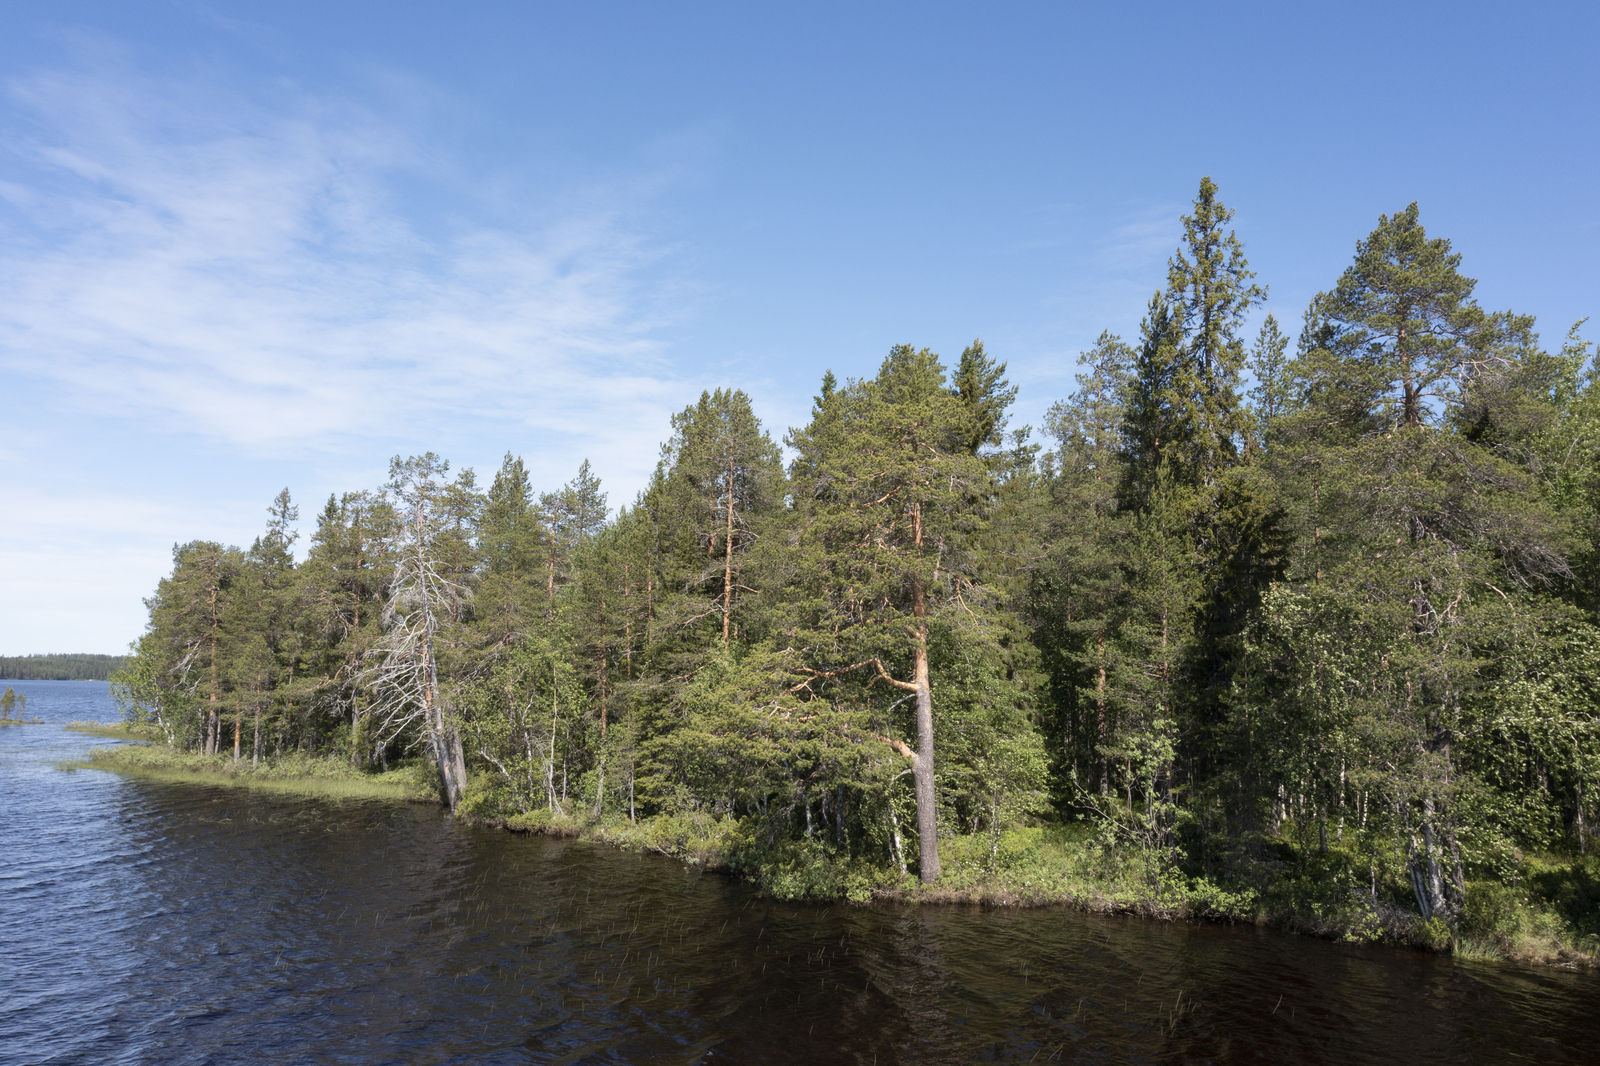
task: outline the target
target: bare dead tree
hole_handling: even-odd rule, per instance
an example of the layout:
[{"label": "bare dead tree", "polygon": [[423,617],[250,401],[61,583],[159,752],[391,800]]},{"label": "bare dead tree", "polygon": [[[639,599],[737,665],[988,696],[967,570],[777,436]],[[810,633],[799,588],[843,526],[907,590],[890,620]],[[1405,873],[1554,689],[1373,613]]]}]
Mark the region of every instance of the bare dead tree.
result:
[{"label": "bare dead tree", "polygon": [[438,769],[445,800],[454,809],[462,800],[466,777],[460,729],[451,716],[440,680],[439,663],[442,629],[460,618],[471,591],[451,576],[451,567],[439,557],[439,525],[435,514],[448,464],[432,453],[402,461],[398,456],[392,462],[389,488],[400,503],[406,519],[382,617],[383,634],[369,654],[372,664],[365,669],[363,678],[377,699],[373,711],[383,742],[415,728]]}]

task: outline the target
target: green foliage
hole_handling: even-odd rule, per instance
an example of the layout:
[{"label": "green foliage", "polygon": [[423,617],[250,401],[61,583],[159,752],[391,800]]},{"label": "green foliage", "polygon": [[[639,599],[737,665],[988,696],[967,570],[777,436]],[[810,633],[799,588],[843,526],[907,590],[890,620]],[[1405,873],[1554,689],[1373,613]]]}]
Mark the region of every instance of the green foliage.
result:
[{"label": "green foliage", "polygon": [[251,775],[307,758],[369,776],[410,757],[407,772],[468,815],[531,831],[571,833],[737,870],[781,898],[1057,900],[1138,913],[1272,922],[1318,935],[1536,958],[1570,957],[1599,932],[1594,825],[1600,777],[1600,372],[1576,325],[1558,353],[1544,351],[1529,317],[1482,309],[1449,241],[1426,234],[1416,205],[1382,217],[1329,290],[1312,298],[1294,351],[1276,316],[1265,315],[1248,346],[1245,329],[1265,299],[1214,182],[1204,178],[1133,344],[1106,331],[1082,354],[1075,392],[1047,409],[1044,446],[1006,420],[1018,390],[979,340],[949,370],[932,350],[896,344],[869,377],[825,375],[804,425],[788,431],[789,467],[743,391],[713,388],[672,417],[654,474],[635,500],[614,510],[587,460],[564,485],[541,492],[523,459],[507,454],[487,488],[432,453],[395,461],[387,486],[329,497],[299,560],[288,490],[270,504],[266,531],[246,551],[203,540],[182,544],[149,603],[151,624],[111,679],[127,721],[195,764],[162,771]]},{"label": "green foliage", "polygon": [[354,770],[344,759],[294,753],[270,760],[255,768],[234,761],[225,754],[212,755],[177,750],[164,745],[107,745],[93,749],[83,767],[104,770],[173,783],[211,785],[257,789],[287,794],[336,799],[401,801],[419,799],[429,794],[426,766],[414,763],[379,772]]}]

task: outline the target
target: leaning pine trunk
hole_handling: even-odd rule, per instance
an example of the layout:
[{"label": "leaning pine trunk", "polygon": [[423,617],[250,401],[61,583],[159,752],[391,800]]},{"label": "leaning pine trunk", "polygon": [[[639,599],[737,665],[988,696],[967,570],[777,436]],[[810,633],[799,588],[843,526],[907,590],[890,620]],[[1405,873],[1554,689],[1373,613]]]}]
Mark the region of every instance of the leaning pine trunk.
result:
[{"label": "leaning pine trunk", "polygon": [[913,767],[919,847],[919,868],[922,881],[929,884],[940,876],[940,862],[937,845],[936,801],[934,767],[934,742],[924,593],[919,580],[914,591],[914,606],[918,622],[914,652],[914,677],[918,748]]}]

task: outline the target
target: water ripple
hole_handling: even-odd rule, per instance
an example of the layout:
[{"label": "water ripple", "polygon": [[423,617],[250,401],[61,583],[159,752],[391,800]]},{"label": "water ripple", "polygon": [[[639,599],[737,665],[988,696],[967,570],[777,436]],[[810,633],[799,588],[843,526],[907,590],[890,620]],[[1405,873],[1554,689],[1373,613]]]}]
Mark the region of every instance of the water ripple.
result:
[{"label": "water ripple", "polygon": [[0,827],[0,965],[7,997],[0,1018],[0,1060],[29,1063],[314,1063],[1265,1062],[1593,1062],[1600,1042],[1600,982],[1591,974],[1455,963],[1448,958],[1329,944],[1242,928],[1164,925],[1054,911],[784,906],[664,858],[467,828],[424,806],[299,800],[217,788],[162,785],[55,767],[99,741],[59,730],[65,720],[112,717],[103,683],[24,683],[31,711],[58,724],[0,729],[0,769],[14,803]]}]

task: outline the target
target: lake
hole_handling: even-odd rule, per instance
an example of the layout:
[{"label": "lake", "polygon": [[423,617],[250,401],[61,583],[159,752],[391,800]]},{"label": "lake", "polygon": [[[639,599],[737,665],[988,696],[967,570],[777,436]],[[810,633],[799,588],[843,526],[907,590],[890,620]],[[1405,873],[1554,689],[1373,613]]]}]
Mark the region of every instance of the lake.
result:
[{"label": "lake", "polygon": [[1174,925],[1045,909],[806,906],[772,903],[742,884],[661,857],[463,826],[431,806],[301,800],[221,788],[161,785],[57,766],[103,741],[62,731],[65,721],[116,717],[103,682],[10,682],[50,724],[0,727],[0,767],[9,808],[0,824],[0,1060],[9,1063],[1297,1063],[1600,1063],[1600,976],[1457,960],[1444,956],[1329,943],[1244,927]]}]

